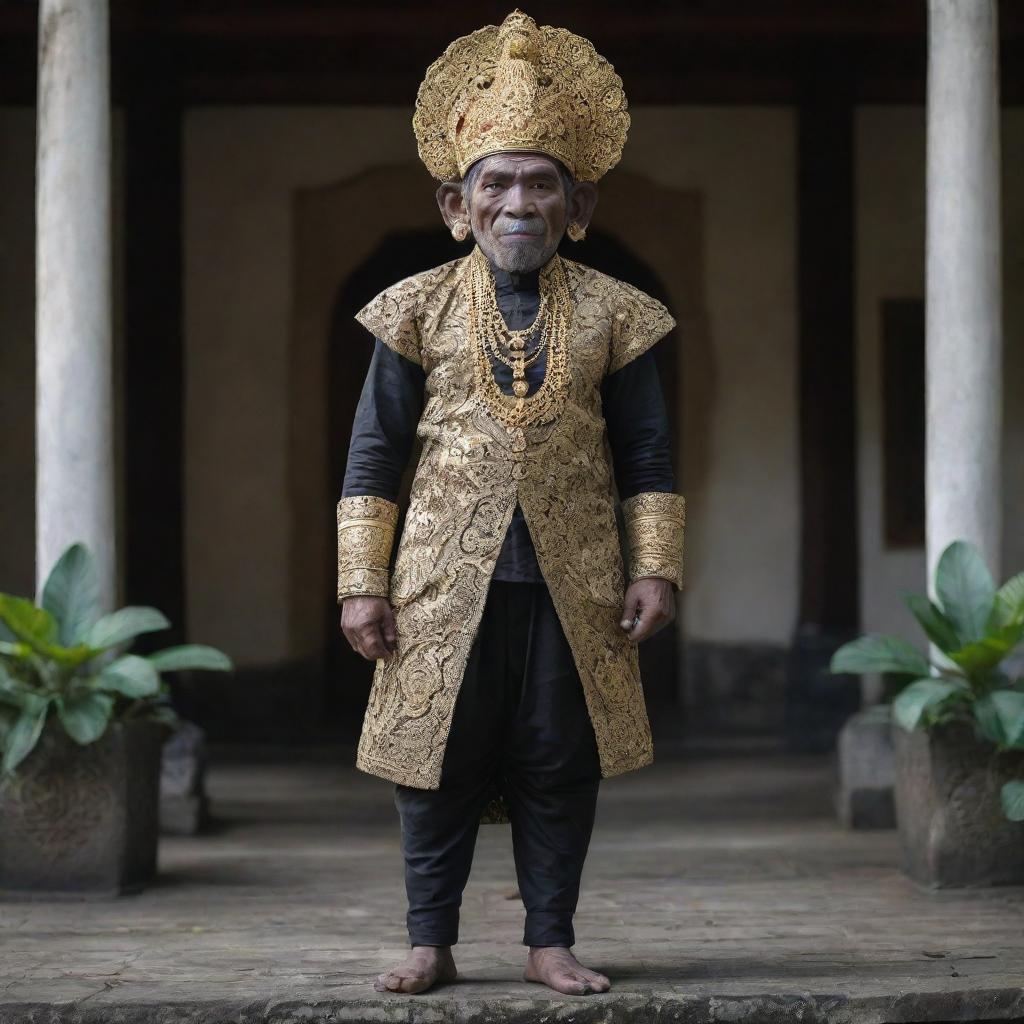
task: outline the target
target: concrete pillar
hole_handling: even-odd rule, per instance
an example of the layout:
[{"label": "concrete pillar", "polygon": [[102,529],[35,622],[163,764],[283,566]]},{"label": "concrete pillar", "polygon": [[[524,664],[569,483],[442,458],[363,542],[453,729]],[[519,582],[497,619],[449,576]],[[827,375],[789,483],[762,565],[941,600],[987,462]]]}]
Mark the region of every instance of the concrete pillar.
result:
[{"label": "concrete pillar", "polygon": [[929,34],[927,123],[926,331],[927,337],[927,460],[926,464],[927,556],[930,579],[943,548],[960,537],[977,545],[996,576],[1000,573],[1001,484],[1000,461],[1002,370],[1001,337],[1000,151],[998,81],[998,24],[996,0],[929,0]]},{"label": "concrete pillar", "polygon": [[110,126],[108,0],[40,0],[38,81],[36,306],[37,394],[36,574],[39,587],[54,562],[68,544],[81,540],[93,550],[100,571],[102,604],[109,610],[116,600],[115,499],[112,406]]}]

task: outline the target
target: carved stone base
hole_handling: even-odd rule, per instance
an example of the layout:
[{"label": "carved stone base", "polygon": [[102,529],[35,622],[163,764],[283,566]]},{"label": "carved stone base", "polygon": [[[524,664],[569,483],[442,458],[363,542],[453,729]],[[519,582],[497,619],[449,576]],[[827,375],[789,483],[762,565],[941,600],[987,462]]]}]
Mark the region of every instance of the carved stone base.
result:
[{"label": "carved stone base", "polygon": [[906,872],[920,883],[934,888],[1001,884],[1024,884],[1024,824],[1007,821],[1000,805],[1000,790],[1004,781],[1024,777],[1024,752],[996,754],[993,748],[975,740],[971,726],[956,724],[928,732],[893,729],[896,752],[896,809]]},{"label": "carved stone base", "polygon": [[166,835],[196,835],[206,825],[209,817],[208,801],[205,789],[206,761],[206,746],[204,730],[192,722],[182,721],[174,733],[163,745],[160,787],[160,831]]},{"label": "carved stone base", "polygon": [[12,776],[0,780],[0,885],[1,889],[115,894],[140,888],[155,875],[157,859],[158,802],[162,727],[152,722],[113,723],[97,743],[78,746],[60,727],[49,722],[38,745]]},{"label": "carved stone base", "polygon": [[894,798],[895,774],[895,759],[892,736],[891,705],[882,704],[857,712],[848,719],[840,731],[837,744],[838,788],[836,801],[838,816],[845,826],[853,829],[894,828],[896,824]]}]

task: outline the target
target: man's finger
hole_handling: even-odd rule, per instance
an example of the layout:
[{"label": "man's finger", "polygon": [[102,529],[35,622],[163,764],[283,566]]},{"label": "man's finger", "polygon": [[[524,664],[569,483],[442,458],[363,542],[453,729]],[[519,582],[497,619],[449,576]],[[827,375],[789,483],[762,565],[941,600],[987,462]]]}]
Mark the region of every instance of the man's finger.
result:
[{"label": "man's finger", "polygon": [[390,649],[386,646],[379,622],[371,622],[363,625],[360,631],[360,638],[363,656],[370,660],[389,657]]},{"label": "man's finger", "polygon": [[656,632],[669,621],[669,616],[654,608],[647,608],[642,610],[640,619],[636,627],[630,634],[630,640],[639,643],[647,639]]},{"label": "man's finger", "polygon": [[388,607],[384,614],[382,622],[382,631],[385,642],[389,651],[393,651],[395,648],[397,637],[396,625],[394,613],[392,609]]},{"label": "man's finger", "polygon": [[624,602],[623,613],[620,622],[620,627],[629,632],[633,627],[634,623],[639,607],[639,602],[638,595],[627,591],[626,597]]},{"label": "man's finger", "polygon": [[629,639],[633,642],[637,643],[646,638],[649,626],[652,616],[651,611],[638,604],[637,617],[635,623],[628,632]]}]

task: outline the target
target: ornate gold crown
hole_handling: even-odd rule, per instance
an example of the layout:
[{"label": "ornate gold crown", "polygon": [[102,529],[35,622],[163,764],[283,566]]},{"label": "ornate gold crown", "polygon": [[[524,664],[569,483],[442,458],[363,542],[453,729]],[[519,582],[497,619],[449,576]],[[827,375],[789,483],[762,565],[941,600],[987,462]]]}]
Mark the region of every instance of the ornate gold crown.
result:
[{"label": "ornate gold crown", "polygon": [[500,151],[526,151],[544,153],[561,161],[579,181],[596,181],[619,161],[630,123],[621,79],[587,39],[560,28],[538,25],[517,9],[499,26],[490,25],[454,41],[429,68],[419,89],[413,121],[420,156],[433,176],[444,181],[461,178],[472,163],[483,157]]}]

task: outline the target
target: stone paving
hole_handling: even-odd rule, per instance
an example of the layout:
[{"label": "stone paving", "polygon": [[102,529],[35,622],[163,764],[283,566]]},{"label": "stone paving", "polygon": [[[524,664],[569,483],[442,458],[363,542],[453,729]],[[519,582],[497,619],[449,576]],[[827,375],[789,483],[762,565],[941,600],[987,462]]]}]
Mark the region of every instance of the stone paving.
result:
[{"label": "stone paving", "polygon": [[507,826],[484,826],[464,906],[458,982],[424,996],[407,997],[374,993],[373,975],[406,950],[397,821],[389,785],[356,772],[346,763],[222,763],[211,771],[210,788],[216,827],[206,836],[162,841],[160,880],[141,894],[114,900],[0,902],[0,1022],[148,1022],[195,1024],[306,1021],[440,1022],[513,1021],[754,1021],[854,1022],[1024,1019],[1024,889],[921,892],[900,871],[895,833],[842,831],[831,814],[831,764],[824,759],[775,756],[675,759],[660,755],[655,767],[605,782],[577,920],[577,955],[612,978],[612,992],[567,998],[520,980],[525,955]]}]

